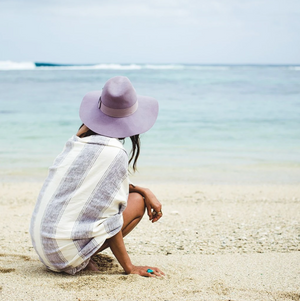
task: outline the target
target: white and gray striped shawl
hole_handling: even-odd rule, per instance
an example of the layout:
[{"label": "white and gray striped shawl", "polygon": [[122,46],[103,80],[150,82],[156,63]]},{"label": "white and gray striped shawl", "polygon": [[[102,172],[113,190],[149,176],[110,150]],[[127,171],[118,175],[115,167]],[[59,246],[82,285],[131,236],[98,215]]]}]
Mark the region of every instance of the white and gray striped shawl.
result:
[{"label": "white and gray striped shawl", "polygon": [[85,267],[88,263],[90,258],[100,247],[106,239],[111,237],[120,231],[123,224],[122,213],[126,207],[129,190],[128,169],[128,156],[122,144],[118,139],[105,137],[98,135],[83,138],[75,136],[68,140],[63,151],[55,160],[49,171],[49,174],[41,190],[31,219],[30,232],[33,245],[42,262],[51,270],[58,272],[64,271],[70,274],[74,274]]}]

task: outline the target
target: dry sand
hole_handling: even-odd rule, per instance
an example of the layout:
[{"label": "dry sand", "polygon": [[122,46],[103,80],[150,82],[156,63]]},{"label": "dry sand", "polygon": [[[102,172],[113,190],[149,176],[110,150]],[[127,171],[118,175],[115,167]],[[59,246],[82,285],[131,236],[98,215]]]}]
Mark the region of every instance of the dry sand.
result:
[{"label": "dry sand", "polygon": [[126,275],[108,250],[98,260],[102,266],[99,275],[83,272],[75,276],[48,272],[39,261],[31,245],[28,229],[30,218],[41,183],[2,183],[0,199],[0,227],[1,231],[0,246],[0,300],[80,300],[84,301],[99,300],[276,300],[300,300],[300,187],[295,185],[268,186],[200,185],[169,184],[150,186],[162,202],[164,215],[160,222],[152,225],[145,217],[135,230],[125,240],[126,246],[134,264],[156,265],[167,274],[163,279],[144,278],[136,275]]}]

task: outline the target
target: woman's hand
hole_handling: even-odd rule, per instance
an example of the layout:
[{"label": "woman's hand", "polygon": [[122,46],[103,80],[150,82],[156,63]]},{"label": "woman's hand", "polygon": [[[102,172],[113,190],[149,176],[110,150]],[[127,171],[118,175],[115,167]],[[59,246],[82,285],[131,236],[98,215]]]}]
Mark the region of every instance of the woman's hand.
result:
[{"label": "woman's hand", "polygon": [[[155,267],[143,266],[134,266],[133,264],[132,269],[130,272],[130,274],[137,274],[141,276],[149,277],[153,277],[157,276],[160,277],[165,275],[161,270]],[[148,272],[148,270],[150,270],[153,272]]]},{"label": "woman's hand", "polygon": [[159,220],[162,216],[162,206],[161,204],[156,197],[149,189],[145,189],[145,194],[142,196],[144,196],[145,204],[147,209],[147,213],[149,217],[149,220],[153,221],[151,222],[153,223]]},{"label": "woman's hand", "polygon": [[[161,270],[155,267],[141,266],[136,266],[132,264],[128,254],[126,250],[121,230],[120,232],[119,232],[115,235],[107,240],[108,243],[112,251],[116,258],[123,268],[126,274],[137,274],[142,276],[149,277],[161,276],[165,275]],[[148,271],[146,270],[152,270],[150,271],[146,272]]]},{"label": "woman's hand", "polygon": [[147,188],[137,187],[139,186],[133,186],[131,183],[129,191],[132,192],[137,192],[141,194],[144,198],[145,204],[149,218],[152,222],[153,223],[159,220],[162,216],[162,206],[161,204],[151,190]]}]

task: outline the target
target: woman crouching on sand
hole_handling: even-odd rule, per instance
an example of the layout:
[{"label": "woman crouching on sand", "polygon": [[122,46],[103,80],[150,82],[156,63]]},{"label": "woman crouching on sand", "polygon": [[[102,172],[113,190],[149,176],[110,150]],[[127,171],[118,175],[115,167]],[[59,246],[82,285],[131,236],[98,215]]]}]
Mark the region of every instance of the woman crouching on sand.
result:
[{"label": "woman crouching on sand", "polygon": [[[41,190],[31,219],[30,232],[32,243],[40,259],[48,269],[57,272],[65,272],[73,275],[84,269],[97,271],[97,266],[90,258],[95,254],[109,247],[127,274],[135,274],[151,277],[165,275],[162,271],[155,267],[133,265],[126,250],[123,239],[139,222],[143,217],[146,207],[149,218],[154,223],[162,217],[162,206],[153,193],[148,189],[132,185],[128,178],[128,164],[133,162],[134,171],[140,150],[139,135],[152,127],[156,120],[158,112],[158,104],[156,100],[149,97],[137,95],[129,79],[125,77],[118,76],[108,80],[101,91],[88,92],[83,99],[80,109],[80,117],[83,123],[77,134],[68,140],[64,149],[58,156],[50,168],[48,176]],[[128,156],[120,140],[130,136],[132,143],[132,155],[128,163]]]}]

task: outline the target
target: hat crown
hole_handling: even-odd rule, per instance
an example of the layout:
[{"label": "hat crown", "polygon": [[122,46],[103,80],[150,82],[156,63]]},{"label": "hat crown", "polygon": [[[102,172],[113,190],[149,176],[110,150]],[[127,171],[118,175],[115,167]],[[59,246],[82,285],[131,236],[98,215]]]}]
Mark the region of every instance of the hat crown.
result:
[{"label": "hat crown", "polygon": [[103,88],[101,96],[101,102],[106,106],[113,109],[126,109],[132,107],[137,101],[137,95],[135,90],[133,86],[128,78],[123,76],[116,76],[107,81]]},{"label": "hat crown", "polygon": [[122,138],[140,134],[149,130],[154,124],[158,114],[158,103],[156,99],[147,96],[137,95],[131,83],[127,77],[118,76],[108,80],[101,91],[98,90],[89,92],[85,95],[82,101],[79,112],[82,122],[90,129],[96,133],[105,136],[115,138]]}]

